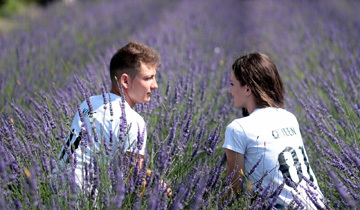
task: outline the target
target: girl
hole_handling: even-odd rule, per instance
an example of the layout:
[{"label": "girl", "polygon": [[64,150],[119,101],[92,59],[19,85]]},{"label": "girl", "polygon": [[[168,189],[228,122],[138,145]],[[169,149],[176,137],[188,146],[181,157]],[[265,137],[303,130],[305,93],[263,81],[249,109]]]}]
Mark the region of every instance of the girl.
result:
[{"label": "girl", "polygon": [[271,198],[270,203],[277,208],[283,208],[288,206],[292,202],[292,207],[309,209],[324,208],[323,197],[318,186],[316,178],[309,164],[296,117],[288,111],[284,109],[284,88],[283,83],[275,65],[269,57],[260,53],[253,53],[241,57],[233,63],[230,80],[231,87],[229,91],[233,98],[236,107],[243,109],[244,118],[236,119],[226,127],[224,146],[227,159],[227,175],[233,177],[232,191],[236,192],[242,189],[245,179],[249,182],[253,183],[252,186],[261,185],[265,188],[269,186],[272,191],[278,190],[280,194]]}]

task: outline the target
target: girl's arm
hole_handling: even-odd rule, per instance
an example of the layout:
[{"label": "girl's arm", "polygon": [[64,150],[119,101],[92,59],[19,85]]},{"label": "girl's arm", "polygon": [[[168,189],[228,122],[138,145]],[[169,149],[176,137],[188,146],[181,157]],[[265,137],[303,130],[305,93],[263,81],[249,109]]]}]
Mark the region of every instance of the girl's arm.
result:
[{"label": "girl's arm", "polygon": [[[244,160],[244,155],[228,149],[225,149],[227,161],[227,176],[230,176],[234,171],[234,174],[232,180],[232,189],[235,194],[243,188],[244,171],[245,167]],[[228,194],[231,192],[227,193]]]}]

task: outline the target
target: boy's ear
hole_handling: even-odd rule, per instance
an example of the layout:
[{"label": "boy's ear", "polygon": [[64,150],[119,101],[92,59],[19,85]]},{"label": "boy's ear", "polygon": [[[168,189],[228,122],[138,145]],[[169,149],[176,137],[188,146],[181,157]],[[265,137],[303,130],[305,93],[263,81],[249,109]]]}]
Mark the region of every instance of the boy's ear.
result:
[{"label": "boy's ear", "polygon": [[128,89],[130,84],[130,79],[129,75],[125,74],[122,74],[120,78],[120,81],[119,81],[124,89]]}]

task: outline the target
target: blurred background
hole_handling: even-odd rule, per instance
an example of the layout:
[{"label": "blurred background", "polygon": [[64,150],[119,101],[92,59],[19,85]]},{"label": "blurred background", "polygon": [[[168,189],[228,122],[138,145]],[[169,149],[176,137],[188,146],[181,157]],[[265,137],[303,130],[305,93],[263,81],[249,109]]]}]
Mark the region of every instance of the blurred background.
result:
[{"label": "blurred background", "polygon": [[[97,170],[97,177],[101,177],[98,203],[105,209],[123,205],[124,209],[140,206],[144,208],[204,208],[253,209],[270,206],[270,194],[261,186],[254,189],[263,200],[254,200],[249,193],[242,200],[221,204],[220,199],[227,186],[222,146],[225,126],[234,119],[242,116],[240,111],[234,108],[228,93],[231,64],[237,58],[246,53],[257,51],[267,53],[275,62],[286,86],[286,108],[294,113],[298,119],[311,165],[330,209],[356,209],[360,204],[360,69],[360,2],[353,0],[222,0],[172,0],[48,0],[0,0],[0,184],[0,208],[5,209],[65,207],[72,208],[77,197],[71,189],[71,176],[65,171],[56,171],[57,154],[64,143],[77,105],[88,96],[101,93],[101,88],[109,85],[108,63],[113,53],[120,47],[132,40],[142,42],[156,49],[161,57],[162,65],[157,74],[159,87],[149,104],[136,106],[136,110],[144,117],[147,124],[149,145],[148,149],[147,166],[159,174],[143,198],[138,196],[140,189],[129,184],[118,192],[109,189],[110,177],[105,170]],[[168,199],[164,194],[159,195],[157,185],[159,176],[168,182],[178,199]],[[82,200],[85,207],[91,209],[91,198]],[[49,179],[49,174],[56,174],[58,179]]]}]

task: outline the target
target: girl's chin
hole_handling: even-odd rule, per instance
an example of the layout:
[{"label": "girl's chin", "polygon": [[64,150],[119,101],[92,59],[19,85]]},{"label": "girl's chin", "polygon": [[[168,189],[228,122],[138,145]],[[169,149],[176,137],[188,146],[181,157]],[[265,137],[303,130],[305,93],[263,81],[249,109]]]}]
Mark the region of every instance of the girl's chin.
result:
[{"label": "girl's chin", "polygon": [[244,108],[241,106],[239,106],[235,104],[235,108],[240,109]]}]

